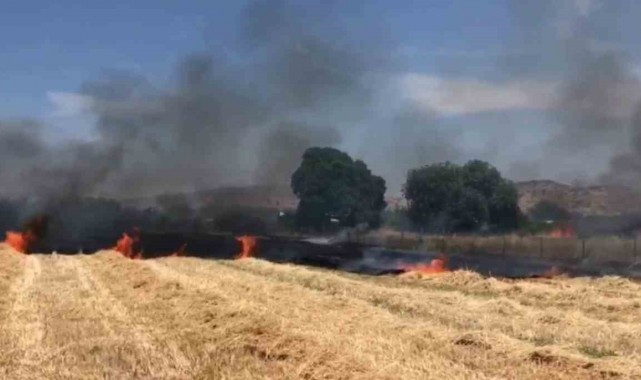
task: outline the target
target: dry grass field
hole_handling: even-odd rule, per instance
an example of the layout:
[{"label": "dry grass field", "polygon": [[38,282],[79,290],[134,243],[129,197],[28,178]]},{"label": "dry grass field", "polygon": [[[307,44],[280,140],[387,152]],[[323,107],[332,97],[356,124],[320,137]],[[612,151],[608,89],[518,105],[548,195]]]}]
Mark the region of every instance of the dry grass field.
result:
[{"label": "dry grass field", "polygon": [[129,260],[114,252],[72,256],[54,255],[23,255],[2,247],[0,261],[0,379],[126,379],[500,379],[641,379],[641,284],[620,278],[567,278],[516,280],[483,278],[474,273],[461,271],[428,276],[369,277],[273,263],[253,259],[225,262],[176,257],[151,260]]}]

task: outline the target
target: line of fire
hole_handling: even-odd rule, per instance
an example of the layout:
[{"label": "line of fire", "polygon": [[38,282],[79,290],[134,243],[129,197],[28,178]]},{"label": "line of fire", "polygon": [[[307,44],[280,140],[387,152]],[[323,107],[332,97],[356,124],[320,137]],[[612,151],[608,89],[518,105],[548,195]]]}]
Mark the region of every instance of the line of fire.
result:
[{"label": "line of fire", "polygon": [[[245,259],[254,257],[278,263],[292,263],[373,275],[416,273],[434,275],[460,269],[473,270],[483,275],[519,278],[589,275],[603,274],[604,267],[596,268],[585,264],[585,257],[570,260],[559,257],[538,257],[530,255],[505,254],[505,236],[502,244],[492,252],[472,251],[447,247],[448,236],[438,235],[442,242],[438,249],[415,249],[366,237],[378,234],[376,230],[338,227],[324,234],[300,233],[286,233],[257,222],[241,212],[222,213],[211,228],[212,218],[193,218],[189,220],[163,220],[161,224],[148,222],[149,210],[136,212],[117,206],[117,217],[129,216],[120,221],[116,218],[99,219],[100,227],[83,231],[61,228],[71,220],[81,220],[106,205],[94,200],[80,214],[78,204],[74,205],[76,214],[64,219],[59,216],[70,212],[59,208],[50,214],[40,214],[31,218],[19,229],[7,230],[5,243],[20,253],[89,254],[103,250],[115,250],[125,257],[136,261],[166,256],[187,256],[223,260]],[[573,242],[585,246],[585,239],[577,235],[574,223],[566,221],[560,222],[544,221],[549,227],[536,235],[541,249],[549,242]],[[282,204],[287,204],[280,199],[265,207],[277,223],[287,216],[288,211],[283,211]],[[629,266],[612,264],[608,267],[609,273],[623,273]],[[396,231],[397,239],[409,241],[412,234]],[[420,240],[430,238],[430,234],[413,234]],[[336,223],[336,216],[331,216],[329,223]],[[389,228],[382,228],[388,233],[393,233]],[[456,234],[449,237],[456,240]]]}]

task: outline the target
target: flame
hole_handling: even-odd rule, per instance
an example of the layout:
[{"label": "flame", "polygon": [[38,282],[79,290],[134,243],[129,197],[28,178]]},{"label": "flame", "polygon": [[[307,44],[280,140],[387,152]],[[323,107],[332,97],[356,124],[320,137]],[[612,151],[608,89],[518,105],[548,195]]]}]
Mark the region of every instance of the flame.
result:
[{"label": "flame", "polygon": [[49,219],[47,215],[38,215],[27,221],[23,229],[23,232],[7,231],[5,242],[7,244],[17,251],[23,253],[27,253],[33,244],[46,235]]},{"label": "flame", "polygon": [[449,270],[447,267],[447,258],[443,255],[439,255],[439,257],[432,260],[429,264],[425,263],[410,265],[403,266],[402,269],[407,273],[434,274],[448,272]]},{"label": "flame", "polygon": [[574,229],[572,227],[568,226],[560,226],[550,232],[549,236],[555,238],[572,238],[576,237],[576,233]]},{"label": "flame", "polygon": [[30,245],[38,239],[31,231],[23,232],[7,231],[6,236],[5,242],[14,249],[19,252],[23,253],[27,253]]},{"label": "flame", "polygon": [[116,247],[113,248],[124,256],[133,259],[141,259],[142,255],[139,249],[140,238],[138,229],[134,229],[134,231],[131,235],[124,232],[122,238],[117,241]]},{"label": "flame", "polygon": [[256,254],[256,250],[258,239],[254,236],[245,235],[236,238],[237,241],[241,242],[242,246],[242,252],[238,255],[237,259],[249,258],[254,256]]}]

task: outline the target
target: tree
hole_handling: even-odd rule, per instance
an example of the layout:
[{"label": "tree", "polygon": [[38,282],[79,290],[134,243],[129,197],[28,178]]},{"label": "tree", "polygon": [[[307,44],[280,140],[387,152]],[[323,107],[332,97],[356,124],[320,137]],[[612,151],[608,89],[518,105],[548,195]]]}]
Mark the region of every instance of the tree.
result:
[{"label": "tree", "polygon": [[467,232],[477,230],[487,222],[488,216],[488,210],[487,201],[481,193],[474,189],[463,187],[460,193],[452,197],[452,202],[448,208],[448,230]]},{"label": "tree", "polygon": [[504,181],[498,170],[486,162],[478,160],[470,160],[462,168],[463,183],[465,187],[471,188],[477,191],[487,199],[491,198]]},{"label": "tree", "polygon": [[512,182],[503,179],[494,190],[488,200],[489,218],[489,224],[499,231],[508,231],[516,228],[523,223],[524,217],[518,205],[518,192],[516,187]]},{"label": "tree", "polygon": [[440,229],[446,227],[449,208],[453,203],[455,194],[461,194],[463,186],[460,166],[448,162],[425,166],[419,169],[410,170],[403,191],[408,203],[408,214],[413,224],[417,226]]},{"label": "tree", "polygon": [[519,220],[518,193],[513,183],[503,178],[498,170],[486,162],[474,160],[461,166],[448,162],[433,164],[409,171],[404,190],[404,194],[408,202],[408,214],[414,225],[441,232],[472,231],[487,226],[496,230],[516,229]]},{"label": "tree", "polygon": [[378,226],[380,222],[380,214],[386,205],[384,198],[386,187],[385,182],[381,177],[373,175],[364,162],[353,159],[345,153],[333,148],[322,148],[314,147],[306,150],[300,165],[292,176],[291,185],[293,192],[300,199],[296,214],[296,224],[300,227],[310,227],[316,229],[326,229],[332,224],[331,219],[338,220],[338,226],[354,226],[361,223],[366,223],[372,226]]}]

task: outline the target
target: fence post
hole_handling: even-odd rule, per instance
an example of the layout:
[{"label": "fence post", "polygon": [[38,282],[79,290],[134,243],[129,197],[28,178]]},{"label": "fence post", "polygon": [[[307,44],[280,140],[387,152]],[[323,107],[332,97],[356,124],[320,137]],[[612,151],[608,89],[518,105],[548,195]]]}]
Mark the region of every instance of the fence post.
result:
[{"label": "fence post", "polygon": [[539,237],[539,254],[540,258],[543,258],[543,237]]},{"label": "fence post", "polygon": [[633,242],[633,258],[636,258],[637,256],[637,236],[635,235]]},{"label": "fence post", "polygon": [[580,240],[582,241],[582,259],[585,259],[586,258],[585,243],[585,239]]},{"label": "fence post", "polygon": [[503,235],[502,248],[502,255],[505,256],[506,254],[506,239],[505,235]]}]

